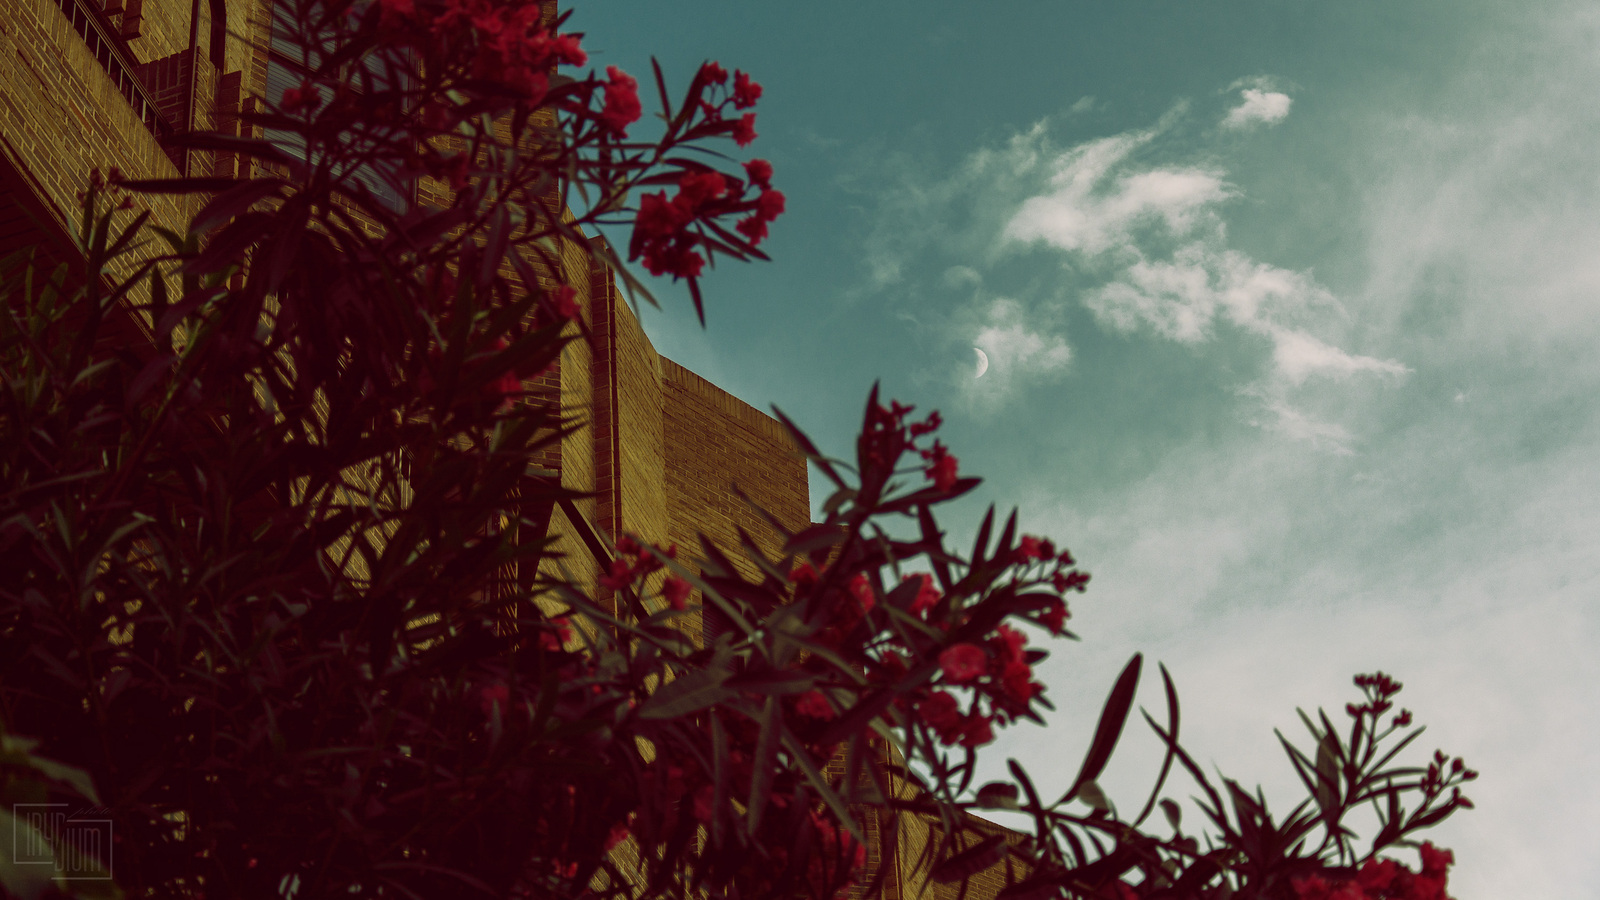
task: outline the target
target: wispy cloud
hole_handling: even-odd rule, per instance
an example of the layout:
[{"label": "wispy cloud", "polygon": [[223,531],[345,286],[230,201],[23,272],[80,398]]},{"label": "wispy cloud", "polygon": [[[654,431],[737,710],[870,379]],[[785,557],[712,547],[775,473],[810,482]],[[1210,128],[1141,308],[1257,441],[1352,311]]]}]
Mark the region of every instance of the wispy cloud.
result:
[{"label": "wispy cloud", "polygon": [[1070,369],[1073,357],[1072,349],[1048,310],[1029,310],[1017,299],[996,296],[975,309],[972,321],[959,327],[962,333],[971,335],[971,344],[986,354],[990,366],[980,378],[961,371],[956,377],[969,412],[995,411],[1020,385],[1058,377]]},{"label": "wispy cloud", "polygon": [[[1218,173],[1198,168],[1161,168],[1131,172],[1109,179],[1110,172],[1124,162],[1132,151],[1155,137],[1154,131],[1101,139],[1072,149],[1056,160],[1049,193],[1028,198],[1004,229],[1005,238],[1023,242],[1038,241],[1063,250],[1100,253],[1128,243],[1136,226],[1158,221],[1175,233],[1187,232],[1211,206],[1233,195]],[[1112,182],[1107,190],[1101,186],[1108,179]]]},{"label": "wispy cloud", "polygon": [[1348,452],[1351,437],[1343,427],[1322,421],[1292,402],[1291,392],[1311,379],[1342,381],[1358,375],[1402,376],[1410,370],[1401,363],[1343,350],[1302,323],[1342,319],[1343,304],[1309,274],[1262,263],[1228,245],[1222,207],[1240,193],[1215,166],[1146,164],[1136,152],[1162,137],[1166,122],[1153,128],[1090,141],[1060,152],[1051,163],[1053,172],[1044,190],[1021,201],[1002,231],[1004,241],[1064,251],[1066,262],[1109,275],[1081,292],[1082,302],[1104,325],[1124,333],[1145,330],[1172,341],[1198,345],[1213,338],[1217,323],[1224,321],[1271,344],[1271,366],[1258,383],[1241,393],[1259,401],[1259,423],[1293,438],[1340,452]]},{"label": "wispy cloud", "polygon": [[1292,100],[1286,93],[1248,88],[1239,92],[1243,102],[1231,109],[1221,124],[1226,128],[1241,129],[1263,124],[1269,125],[1278,123],[1288,116]]}]

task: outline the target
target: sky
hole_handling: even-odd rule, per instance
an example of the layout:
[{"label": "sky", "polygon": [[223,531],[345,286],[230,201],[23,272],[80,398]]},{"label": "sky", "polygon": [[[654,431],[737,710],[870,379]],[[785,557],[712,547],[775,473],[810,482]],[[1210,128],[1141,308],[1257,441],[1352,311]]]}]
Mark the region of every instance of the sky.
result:
[{"label": "sky", "polygon": [[[945,417],[942,437],[981,487],[941,515],[956,545],[968,544],[987,505],[1019,510],[1023,529],[1069,547],[1095,578],[1072,608],[1080,643],[1054,642],[1040,672],[1058,709],[1047,728],[1013,727],[985,755],[996,778],[1013,755],[1051,792],[1073,778],[1115,675],[1135,651],[1147,658],[1139,702],[1160,716],[1159,661],[1170,669],[1182,698],[1184,743],[1201,763],[1263,791],[1277,813],[1304,797],[1273,731],[1306,744],[1295,708],[1343,717],[1353,674],[1383,670],[1406,685],[1397,700],[1427,726],[1414,759],[1443,748],[1483,774],[1467,793],[1478,805],[1423,835],[1457,853],[1451,892],[1459,899],[1600,896],[1600,435],[1600,141],[1600,8],[1564,0],[1184,0],[811,3],[616,2],[578,4],[573,19],[596,66],[617,65],[647,80],[653,54],[679,92],[705,58],[749,72],[763,85],[755,143],[743,154],[771,159],[789,206],[765,245],[772,262],[721,265],[705,279],[707,327],[698,326],[681,285],[655,284],[663,309],[642,315],[656,348],[759,408],[781,407],[829,454],[849,454],[869,387]],[[1138,808],[1159,764],[1159,744],[1135,718],[1102,784],[1120,808]],[[1174,779],[1166,795],[1190,797],[1194,786]],[[978,379],[975,347],[990,360]]]}]

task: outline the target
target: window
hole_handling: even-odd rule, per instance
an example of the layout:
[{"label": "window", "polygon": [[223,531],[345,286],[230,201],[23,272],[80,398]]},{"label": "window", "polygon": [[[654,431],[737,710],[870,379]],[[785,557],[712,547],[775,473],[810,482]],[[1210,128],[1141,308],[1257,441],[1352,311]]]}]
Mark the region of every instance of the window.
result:
[{"label": "window", "polygon": [[[293,12],[280,0],[275,12],[267,66],[267,97],[274,105],[281,102],[284,91],[299,86],[307,74],[306,53],[292,39],[286,20]],[[358,166],[350,174],[369,189],[379,203],[396,212],[404,211],[412,200],[409,190],[402,194],[399,160],[386,158]],[[363,84],[384,87],[389,74],[381,59],[372,55],[362,61],[366,73],[348,72],[347,82],[353,89],[360,90]],[[308,159],[304,136],[289,131],[268,128],[264,136],[285,152],[302,160]],[[383,142],[387,135],[346,135],[359,148],[364,141],[370,146]],[[313,50],[309,62],[312,69],[320,63],[319,54],[331,49],[325,44],[320,50]]]}]

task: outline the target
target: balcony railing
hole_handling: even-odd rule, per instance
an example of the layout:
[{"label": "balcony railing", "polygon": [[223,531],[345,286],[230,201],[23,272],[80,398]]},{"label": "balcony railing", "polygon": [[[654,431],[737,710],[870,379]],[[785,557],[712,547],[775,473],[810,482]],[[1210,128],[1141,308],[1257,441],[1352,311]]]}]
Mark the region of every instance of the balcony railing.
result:
[{"label": "balcony railing", "polygon": [[136,74],[138,64],[129,57],[120,39],[112,37],[102,14],[94,8],[93,0],[54,0],[139,118],[159,141],[175,133],[173,126],[168,123]]}]

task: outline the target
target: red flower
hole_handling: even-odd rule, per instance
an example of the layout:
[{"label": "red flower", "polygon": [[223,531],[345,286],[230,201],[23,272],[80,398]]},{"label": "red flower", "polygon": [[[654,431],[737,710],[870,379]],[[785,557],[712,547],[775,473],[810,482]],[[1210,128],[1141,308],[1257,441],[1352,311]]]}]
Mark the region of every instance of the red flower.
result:
[{"label": "red flower", "polygon": [[663,596],[674,610],[682,610],[686,608],[686,603],[691,591],[691,586],[687,581],[675,575],[669,575],[663,581],[661,591]]},{"label": "red flower", "polygon": [[914,423],[908,428],[912,438],[916,438],[937,430],[943,424],[940,415],[935,409],[922,423]]},{"label": "red flower", "polygon": [[858,573],[850,581],[848,587],[851,594],[859,603],[863,612],[869,612],[876,606],[876,598],[869,580],[864,574]]},{"label": "red flower", "polygon": [[548,40],[547,46],[549,55],[554,56],[560,63],[576,66],[584,66],[588,60],[587,53],[581,48],[578,36],[571,34],[562,34]]},{"label": "red flower", "polygon": [[735,78],[733,100],[735,108],[744,109],[755,105],[762,94],[762,86],[752,81],[749,75],[741,71],[736,71]]},{"label": "red flower", "polygon": [[679,194],[673,202],[680,205],[691,215],[708,200],[722,196],[727,190],[726,180],[720,173],[713,171],[685,173],[678,182]]},{"label": "red flower", "polygon": [[727,71],[715,61],[707,61],[702,64],[699,77],[709,83],[720,84],[724,83],[728,76]]},{"label": "red flower", "polygon": [[958,459],[948,454],[948,449],[940,442],[936,440],[931,450],[921,451],[921,455],[928,464],[924,471],[925,476],[932,481],[938,490],[947,491],[954,487],[958,476],[957,467]]},{"label": "red flower", "polygon": [[1309,876],[1292,878],[1291,883],[1298,900],[1325,900],[1329,892],[1329,886],[1327,882],[1321,875],[1314,874]]},{"label": "red flower", "polygon": [[769,222],[775,219],[785,211],[786,197],[780,191],[768,189],[763,191],[758,199],[757,215],[764,220]]},{"label": "red flower", "polygon": [[954,696],[942,691],[936,691],[917,704],[917,711],[925,723],[936,732],[942,742],[946,744],[953,743],[961,737],[964,726],[964,720],[959,711],[959,706]]},{"label": "red flower", "polygon": [[1064,593],[1069,590],[1076,590],[1081,593],[1085,590],[1086,585],[1090,579],[1089,574],[1077,572],[1062,572],[1058,571],[1051,576],[1052,583],[1056,591]]},{"label": "red flower", "polygon": [[286,89],[282,94],[281,105],[284,112],[292,113],[302,108],[313,109],[321,103],[321,93],[319,87],[307,80],[297,87]]},{"label": "red flower", "polygon": [[968,717],[965,721],[960,739],[961,746],[971,748],[982,746],[993,741],[994,736],[990,717],[975,714]]},{"label": "red flower", "polygon": [[646,240],[659,240],[675,237],[693,218],[692,213],[687,213],[678,205],[668,201],[664,192],[659,192],[641,197],[639,212],[635,221],[635,231]]},{"label": "red flower", "polygon": [[553,630],[541,631],[539,641],[541,648],[553,652],[559,652],[563,650],[566,643],[571,640],[572,636],[570,624],[566,617],[550,620],[547,624],[552,626]]},{"label": "red flower", "polygon": [[1387,889],[1396,876],[1397,864],[1394,860],[1386,859],[1369,859],[1358,875],[1358,881],[1364,889],[1378,891]]},{"label": "red flower", "polygon": [[1453,851],[1437,849],[1431,842],[1425,842],[1420,849],[1422,868],[1423,874],[1431,875],[1444,873],[1454,862]]},{"label": "red flower", "polygon": [[1020,705],[1025,705],[1043,686],[1031,680],[1031,667],[1025,662],[1019,659],[1013,659],[1005,662],[1002,668],[1001,687],[1009,699]]},{"label": "red flower", "polygon": [[577,294],[576,289],[569,285],[561,285],[556,288],[552,298],[552,302],[557,314],[564,319],[576,319],[580,314],[581,310],[576,300]]},{"label": "red flower", "polygon": [[635,577],[635,572],[626,559],[618,558],[612,561],[608,574],[600,577],[599,582],[602,587],[611,590],[618,590],[628,587]]},{"label": "red flower", "polygon": [[983,675],[988,665],[988,658],[982,649],[970,643],[960,643],[947,648],[940,654],[939,659],[942,671],[949,680],[957,684],[966,684]]},{"label": "red flower", "polygon": [[605,105],[598,118],[602,125],[619,134],[625,134],[627,127],[641,117],[642,110],[637,91],[637,80],[616,66],[608,66],[607,71],[609,81],[605,86]]},{"label": "red flower", "polygon": [[705,261],[701,255],[693,250],[691,245],[679,242],[664,246],[660,244],[646,248],[643,255],[643,261],[650,274],[658,276],[670,274],[677,278],[683,277],[694,278],[699,276]]},{"label": "red flower", "polygon": [[604,843],[604,851],[608,853],[620,844],[627,840],[630,835],[629,822],[620,820],[611,827]]},{"label": "red flower", "polygon": [[824,694],[817,690],[811,690],[799,696],[796,701],[795,708],[799,714],[818,720],[831,720],[836,717],[836,712],[830,702]]},{"label": "red flower", "polygon": [[910,606],[910,611],[915,614],[924,615],[938,603],[942,596],[934,586],[932,576],[926,573],[905,576],[904,581],[918,580],[919,584],[918,591]]},{"label": "red flower", "polygon": [[403,20],[411,18],[415,15],[415,10],[413,0],[379,0],[378,4],[381,10],[380,21],[381,28],[393,30],[403,24]]},{"label": "red flower", "polygon": [[1007,662],[1014,661],[1024,661],[1023,648],[1026,644],[1026,636],[1021,632],[1007,625],[1000,625],[997,629],[997,636],[992,642],[1000,659]]},{"label": "red flower", "polygon": [[1020,540],[1014,558],[1016,562],[1025,564],[1030,561],[1048,561],[1055,555],[1053,547],[1049,541],[1025,534]]},{"label": "red flower", "polygon": [[1066,603],[1057,598],[1040,616],[1040,621],[1055,635],[1061,635],[1064,630],[1064,623],[1070,616]]},{"label": "red flower", "polygon": [[761,159],[753,159],[742,164],[752,183],[761,188],[765,189],[770,187],[770,180],[773,174],[773,167],[768,161]]},{"label": "red flower", "polygon": [[752,245],[758,244],[768,236],[768,229],[767,222],[756,215],[751,215],[736,223],[735,228],[749,240]]},{"label": "red flower", "polygon": [[734,123],[732,135],[737,145],[741,147],[746,146],[755,140],[758,135],[754,129],[755,113],[747,113]]},{"label": "red flower", "polygon": [[817,582],[818,574],[811,563],[803,560],[794,567],[789,576],[789,580],[796,585],[803,588],[812,586]]}]

